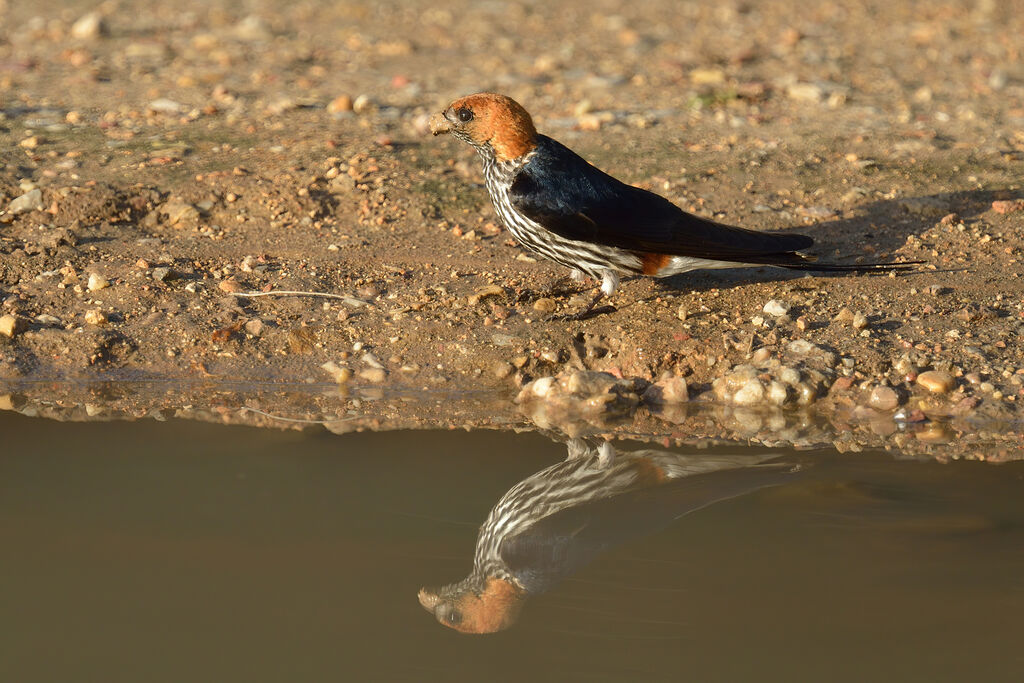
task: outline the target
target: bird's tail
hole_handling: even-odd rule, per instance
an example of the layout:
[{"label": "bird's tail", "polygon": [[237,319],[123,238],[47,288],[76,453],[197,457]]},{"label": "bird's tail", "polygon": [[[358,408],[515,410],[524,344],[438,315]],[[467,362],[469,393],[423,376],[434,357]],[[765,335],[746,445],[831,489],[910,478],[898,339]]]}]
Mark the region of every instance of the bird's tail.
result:
[{"label": "bird's tail", "polygon": [[859,263],[853,264],[820,263],[809,257],[799,253],[793,253],[798,258],[788,262],[780,262],[773,264],[787,269],[814,272],[864,272],[897,271],[904,272],[916,270],[916,267],[926,262],[918,260],[911,261]]}]

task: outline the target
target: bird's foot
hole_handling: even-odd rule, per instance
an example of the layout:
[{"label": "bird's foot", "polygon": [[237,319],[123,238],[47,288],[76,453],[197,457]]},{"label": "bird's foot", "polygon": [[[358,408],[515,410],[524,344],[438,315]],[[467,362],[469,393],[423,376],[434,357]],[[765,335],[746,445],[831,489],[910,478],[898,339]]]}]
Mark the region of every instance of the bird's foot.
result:
[{"label": "bird's foot", "polygon": [[559,277],[549,287],[547,296],[554,298],[578,293],[581,290],[576,286],[588,277],[580,271],[574,271]]},{"label": "bird's foot", "polygon": [[613,312],[617,310],[613,305],[609,305],[597,307],[597,303],[603,299],[605,295],[603,291],[599,290],[589,303],[581,310],[575,313],[554,314],[547,319],[550,321],[578,321],[588,319],[600,315]]}]

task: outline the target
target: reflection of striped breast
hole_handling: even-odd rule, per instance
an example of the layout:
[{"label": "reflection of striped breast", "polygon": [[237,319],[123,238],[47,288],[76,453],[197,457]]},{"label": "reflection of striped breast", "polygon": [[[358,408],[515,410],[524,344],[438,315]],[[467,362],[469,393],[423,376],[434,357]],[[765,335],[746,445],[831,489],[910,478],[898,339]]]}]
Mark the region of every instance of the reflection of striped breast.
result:
[{"label": "reflection of striped breast", "polygon": [[600,499],[612,497],[636,488],[651,485],[673,477],[653,459],[630,453],[617,456],[609,466],[602,466],[596,456],[588,455],[564,461],[543,470],[524,480],[508,491],[495,506],[481,527],[477,542],[474,560],[474,569],[486,575],[510,579],[498,552],[503,538],[516,535],[543,519],[562,510]]}]

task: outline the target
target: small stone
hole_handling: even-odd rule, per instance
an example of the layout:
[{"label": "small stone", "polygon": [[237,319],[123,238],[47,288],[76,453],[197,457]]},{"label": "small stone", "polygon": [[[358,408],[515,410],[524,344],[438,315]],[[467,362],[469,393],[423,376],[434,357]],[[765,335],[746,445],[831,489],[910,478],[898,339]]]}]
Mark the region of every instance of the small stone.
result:
[{"label": "small stone", "polygon": [[381,368],[371,367],[360,369],[358,376],[362,379],[375,384],[383,383],[385,381],[387,374],[385,370]]},{"label": "small stone", "polygon": [[93,40],[107,33],[107,29],[103,17],[97,12],[88,12],[74,22],[70,30],[71,37],[81,40]]},{"label": "small stone", "polygon": [[169,115],[178,115],[185,111],[186,107],[180,103],[167,98],[159,98],[151,101],[148,105],[148,109],[152,112]]},{"label": "small stone", "polygon": [[899,397],[895,390],[886,386],[878,386],[873,389],[870,394],[867,402],[870,407],[880,411],[887,412],[895,410],[899,404]]},{"label": "small stone", "polygon": [[798,330],[802,331],[806,331],[809,326],[809,322],[806,316],[799,316],[796,320],[796,326]]},{"label": "small stone", "polygon": [[685,378],[673,376],[658,381],[647,388],[642,397],[644,402],[648,404],[674,404],[687,402],[689,399],[688,386]]},{"label": "small stone", "polygon": [[16,214],[27,211],[40,211],[45,208],[42,197],[42,192],[38,189],[32,189],[11,201],[8,207],[8,213],[12,214]]},{"label": "small stone", "polygon": [[364,94],[361,94],[355,98],[352,108],[356,113],[361,113],[366,111],[373,107],[373,102],[370,97]]},{"label": "small stone", "polygon": [[757,378],[751,378],[733,395],[732,399],[735,404],[740,405],[755,405],[761,403],[764,397],[764,388],[761,383]]},{"label": "small stone", "polygon": [[244,328],[247,333],[255,337],[261,336],[265,328],[263,321],[258,318],[253,318],[245,323]]},{"label": "small stone", "polygon": [[789,303],[776,299],[770,299],[763,307],[763,312],[777,318],[788,313],[791,307]]},{"label": "small stone", "polygon": [[846,307],[843,307],[840,311],[835,318],[835,321],[841,323],[852,323],[855,317],[853,311]]},{"label": "small stone", "polygon": [[20,141],[19,145],[27,149],[35,149],[41,143],[41,139],[37,136],[30,136],[25,138]]},{"label": "small stone", "polygon": [[862,313],[858,312],[854,316],[851,322],[852,327],[855,329],[865,329],[868,325],[868,320],[866,316]]},{"label": "small stone", "polygon": [[769,383],[766,398],[771,403],[779,406],[784,405],[788,397],[788,391],[786,385],[781,382],[774,380]]},{"label": "small stone", "polygon": [[226,279],[218,283],[218,288],[222,291],[228,293],[234,293],[243,291],[244,287],[234,279]]},{"label": "small stone", "polygon": [[86,323],[97,326],[106,324],[108,320],[107,316],[99,309],[90,309],[85,312],[84,317]]},{"label": "small stone", "polygon": [[930,197],[914,197],[899,200],[897,205],[903,210],[908,213],[925,217],[940,218],[949,213],[949,207],[948,203],[939,199]]},{"label": "small stone", "polygon": [[98,273],[90,273],[88,280],[87,287],[89,291],[95,291],[103,289],[109,286],[109,281],[102,275]]},{"label": "small stone", "polygon": [[153,269],[152,274],[152,279],[159,282],[168,281],[175,279],[178,277],[177,273],[168,267],[158,267]]},{"label": "small stone", "polygon": [[819,102],[824,98],[824,89],[817,84],[804,82],[796,82],[790,84],[786,89],[787,95],[791,98],[798,101]]},{"label": "small stone", "polygon": [[334,114],[351,111],[353,110],[353,99],[348,95],[340,95],[334,99],[328,104],[327,109],[328,113]]},{"label": "small stone", "polygon": [[509,362],[498,361],[492,367],[492,375],[498,379],[504,379],[510,376],[514,372],[514,368]]},{"label": "small stone", "polygon": [[177,201],[170,201],[160,206],[159,213],[166,215],[168,224],[175,225],[191,222],[198,221],[200,217],[200,212],[196,207],[188,203]]},{"label": "small stone", "polygon": [[26,323],[23,318],[10,314],[0,316],[0,334],[9,338],[13,338],[17,334],[21,332],[25,329]]},{"label": "small stone", "polygon": [[336,383],[343,384],[349,381],[352,376],[352,372],[349,368],[339,365],[333,361],[328,361],[321,365],[321,369],[328,373]]},{"label": "small stone", "polygon": [[544,315],[551,315],[556,309],[556,304],[554,300],[550,298],[539,298],[533,305],[533,310]]},{"label": "small stone", "polygon": [[680,321],[686,321],[688,316],[688,312],[687,308],[685,304],[680,304],[680,305],[677,311],[677,316]]},{"label": "small stone", "polygon": [[536,380],[529,385],[529,391],[535,396],[539,398],[543,398],[549,395],[555,387],[555,377],[543,377]]},{"label": "small stone", "polygon": [[1000,214],[1007,214],[1024,210],[1024,199],[1017,199],[1013,200],[998,200],[992,202],[992,210]]},{"label": "small stone", "polygon": [[917,378],[917,383],[934,393],[947,393],[953,389],[956,385],[956,381],[954,377],[947,372],[931,370],[921,373]]}]

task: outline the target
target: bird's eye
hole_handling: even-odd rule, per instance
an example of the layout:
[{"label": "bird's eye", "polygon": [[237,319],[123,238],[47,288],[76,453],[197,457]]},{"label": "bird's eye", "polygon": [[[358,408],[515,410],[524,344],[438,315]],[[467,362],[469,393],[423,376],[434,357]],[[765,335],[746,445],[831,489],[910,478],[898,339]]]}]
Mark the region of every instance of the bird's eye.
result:
[{"label": "bird's eye", "polygon": [[465,108],[459,108],[455,113],[459,120],[464,123],[471,121],[475,117],[471,109]]},{"label": "bird's eye", "polygon": [[446,615],[447,621],[451,624],[456,625],[461,622],[461,614],[457,610],[453,610]]}]

